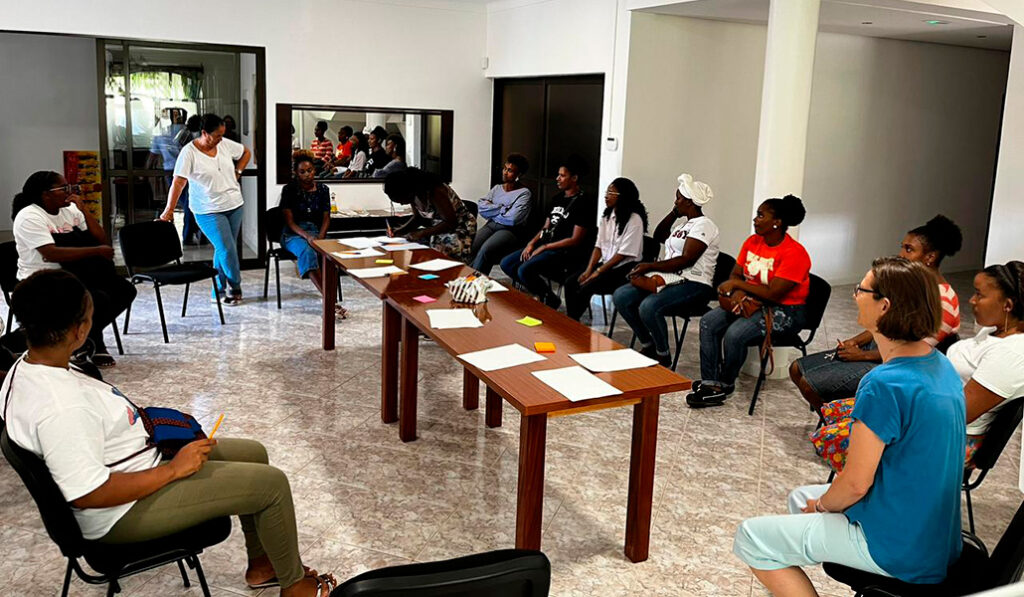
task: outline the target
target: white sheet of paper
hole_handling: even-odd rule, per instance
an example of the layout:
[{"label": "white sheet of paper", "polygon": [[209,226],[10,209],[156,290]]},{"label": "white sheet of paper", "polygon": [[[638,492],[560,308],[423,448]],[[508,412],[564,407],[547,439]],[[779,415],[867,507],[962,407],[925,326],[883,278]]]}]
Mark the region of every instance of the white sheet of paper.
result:
[{"label": "white sheet of paper", "polygon": [[464,265],[463,263],[456,261],[444,259],[435,259],[410,265],[411,268],[419,269],[424,271],[435,272]]},{"label": "white sheet of paper", "polygon": [[483,326],[472,310],[463,308],[461,309],[432,309],[426,311],[430,320],[430,324],[433,329],[477,328]]},{"label": "white sheet of paper", "polygon": [[369,239],[380,244],[396,244],[407,243],[406,239],[399,237],[380,236]]},{"label": "white sheet of paper", "polygon": [[380,247],[386,251],[394,251],[411,250],[428,249],[428,246],[418,243],[404,243],[402,244],[385,244]]},{"label": "white sheet of paper", "polygon": [[623,392],[579,366],[571,366],[563,368],[531,372],[540,380],[573,402],[621,394]]},{"label": "white sheet of paper", "polygon": [[503,346],[457,355],[461,359],[483,371],[490,371],[546,360],[544,356],[519,344],[509,344]]},{"label": "white sheet of paper", "polygon": [[496,281],[492,279],[491,282],[491,286],[487,292],[499,292],[508,291],[508,288],[504,286]]},{"label": "white sheet of paper", "polygon": [[387,266],[368,268],[358,268],[348,269],[347,272],[350,276],[361,278],[368,278],[383,277],[395,273],[405,273],[402,269],[392,265]]},{"label": "white sheet of paper", "polygon": [[378,246],[379,243],[372,239],[364,237],[355,237],[353,238],[347,238],[337,239],[338,243],[345,245],[354,249],[365,249]]},{"label": "white sheet of paper", "polygon": [[342,259],[350,259],[379,256],[383,255],[385,254],[372,248],[366,248],[364,249],[358,249],[346,252],[333,252],[332,254]]},{"label": "white sheet of paper", "polygon": [[656,360],[647,357],[631,349],[624,349],[574,354],[568,355],[573,359],[588,370],[595,372],[609,372],[649,367],[657,364]]}]

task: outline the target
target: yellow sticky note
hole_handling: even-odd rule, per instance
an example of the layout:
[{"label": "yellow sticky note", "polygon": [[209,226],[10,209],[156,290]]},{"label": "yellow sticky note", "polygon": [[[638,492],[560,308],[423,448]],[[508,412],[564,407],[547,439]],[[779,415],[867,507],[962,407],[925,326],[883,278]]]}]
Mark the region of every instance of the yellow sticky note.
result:
[{"label": "yellow sticky note", "polygon": [[394,263],[395,262],[391,259],[376,259],[375,262],[377,264],[386,265],[390,265]]},{"label": "yellow sticky note", "polygon": [[517,320],[517,322],[528,327],[532,327],[541,325],[542,321],[538,319],[528,316],[526,316],[521,319]]},{"label": "yellow sticky note", "polygon": [[539,353],[552,353],[556,352],[556,348],[554,343],[548,342],[535,342],[535,351]]}]

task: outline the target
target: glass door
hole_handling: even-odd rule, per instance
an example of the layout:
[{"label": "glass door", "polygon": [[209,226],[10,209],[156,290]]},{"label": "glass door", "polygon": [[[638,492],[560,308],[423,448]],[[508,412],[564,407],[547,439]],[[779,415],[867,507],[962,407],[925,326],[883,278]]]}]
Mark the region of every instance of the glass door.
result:
[{"label": "glass door", "polygon": [[[239,251],[244,263],[261,261],[265,250],[260,235],[262,228],[259,216],[265,205],[262,163],[262,145],[256,147],[262,118],[258,117],[262,103],[262,53],[221,46],[199,46],[134,42],[125,40],[98,40],[98,49],[102,66],[101,88],[105,97],[101,138],[106,195],[105,223],[114,234],[124,225],[156,219],[165,207],[177,157],[182,147],[198,137],[198,118],[204,113],[214,113],[235,123],[226,135],[246,145],[254,153],[241,182],[245,206],[245,223],[239,239]],[[212,249],[185,208],[187,201],[179,201],[174,220],[183,244],[184,261],[208,261],[212,259]]]}]

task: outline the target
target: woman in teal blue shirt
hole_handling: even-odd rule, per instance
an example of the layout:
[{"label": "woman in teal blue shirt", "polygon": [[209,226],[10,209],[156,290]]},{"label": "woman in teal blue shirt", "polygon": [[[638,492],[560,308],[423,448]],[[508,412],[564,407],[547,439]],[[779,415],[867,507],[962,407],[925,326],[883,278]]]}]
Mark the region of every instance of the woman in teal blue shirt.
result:
[{"label": "woman in teal blue shirt", "polygon": [[949,361],[924,341],[939,329],[942,310],[936,279],[925,266],[897,257],[877,259],[854,292],[860,325],[872,332],[884,362],[863,377],[858,389],[846,467],[830,485],[802,487],[790,493],[790,515],[768,516],[744,520],[737,532],[733,550],[775,596],[817,595],[812,584],[800,567],[831,562],[920,584],[941,583],[949,566],[959,558],[961,547],[960,491],[966,428],[966,411],[961,382]]}]

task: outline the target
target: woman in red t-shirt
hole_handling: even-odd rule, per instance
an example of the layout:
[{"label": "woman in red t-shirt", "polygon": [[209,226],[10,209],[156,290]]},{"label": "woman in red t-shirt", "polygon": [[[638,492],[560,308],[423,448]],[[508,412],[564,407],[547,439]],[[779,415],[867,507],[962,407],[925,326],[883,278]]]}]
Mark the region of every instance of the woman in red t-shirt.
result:
[{"label": "woman in red t-shirt", "polygon": [[799,225],[807,214],[800,199],[791,194],[781,198],[768,199],[759,206],[753,222],[755,234],[749,237],[741,247],[732,276],[718,288],[719,294],[729,298],[736,311],[728,311],[719,307],[702,316],[700,324],[701,379],[693,384],[693,392],[686,397],[687,404],[693,407],[719,406],[734,390],[734,384],[747,354],[747,348],[765,336],[765,322],[762,309],[749,317],[743,317],[738,310],[744,297],[749,296],[771,306],[773,313],[773,334],[783,334],[798,331],[804,322],[806,301],[809,291],[810,258],[805,248],[786,233],[789,227]]}]

